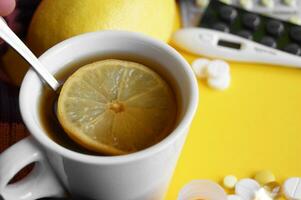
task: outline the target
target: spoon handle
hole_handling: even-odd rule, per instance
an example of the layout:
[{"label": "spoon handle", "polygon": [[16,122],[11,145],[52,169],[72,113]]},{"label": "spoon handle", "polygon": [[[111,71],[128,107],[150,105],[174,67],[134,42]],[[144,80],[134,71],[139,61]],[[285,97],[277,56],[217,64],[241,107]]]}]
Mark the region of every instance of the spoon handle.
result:
[{"label": "spoon handle", "polygon": [[52,89],[56,91],[58,89],[60,85],[59,83],[51,73],[42,65],[38,59],[27,47],[15,34],[8,26],[5,21],[1,16],[0,19],[0,37],[5,41],[21,55],[33,68],[36,72]]}]

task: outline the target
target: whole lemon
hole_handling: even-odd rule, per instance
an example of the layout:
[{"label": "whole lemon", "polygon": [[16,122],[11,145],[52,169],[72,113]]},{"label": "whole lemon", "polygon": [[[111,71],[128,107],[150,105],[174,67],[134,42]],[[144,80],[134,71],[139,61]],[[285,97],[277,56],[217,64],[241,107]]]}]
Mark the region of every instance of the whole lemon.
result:
[{"label": "whole lemon", "polygon": [[103,30],[126,30],[130,31],[141,32],[167,42],[173,30],[176,13],[176,5],[175,0],[43,0],[34,14],[29,30],[27,40],[30,47],[38,56],[52,46],[61,41],[68,38],[82,33]]}]

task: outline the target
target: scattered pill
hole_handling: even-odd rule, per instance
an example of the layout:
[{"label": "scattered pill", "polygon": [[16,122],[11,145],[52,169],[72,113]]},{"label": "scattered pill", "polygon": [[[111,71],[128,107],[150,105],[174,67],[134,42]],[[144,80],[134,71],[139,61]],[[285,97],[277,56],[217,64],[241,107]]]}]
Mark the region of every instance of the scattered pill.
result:
[{"label": "scattered pill", "polygon": [[301,178],[297,177],[293,177],[286,180],[283,186],[284,194],[287,199],[292,200],[301,200]]},{"label": "scattered pill", "polygon": [[205,78],[207,75],[207,67],[210,62],[208,59],[199,58],[201,59],[196,59],[192,64],[192,68],[195,73],[197,77],[201,78]]},{"label": "scattered pill", "polygon": [[235,187],[235,193],[243,198],[243,200],[253,200],[255,197],[255,192],[257,192],[260,188],[260,187],[259,183],[252,179],[243,179],[239,181],[238,181]]},{"label": "scattered pill", "polygon": [[270,182],[274,182],[276,180],[274,175],[271,171],[265,170],[258,172],[255,176],[255,180],[262,185],[266,184]]},{"label": "scattered pill", "polygon": [[264,188],[260,188],[259,190],[255,192],[255,196],[254,200],[273,200],[273,199]]},{"label": "scattered pill", "polygon": [[224,187],[228,189],[232,189],[235,188],[236,182],[237,184],[237,179],[236,177],[232,175],[227,175],[229,176],[224,177],[223,183]]},{"label": "scattered pill", "polygon": [[230,73],[230,68],[228,63],[222,60],[216,60],[210,61],[207,59],[199,58],[201,59],[196,59],[191,65],[193,70],[197,77],[202,78],[208,78],[207,81],[208,86],[215,89],[219,90],[223,90],[227,89],[230,85],[231,80]]},{"label": "scattered pill", "polygon": [[295,6],[296,4],[296,0],[283,0],[284,4],[288,5],[289,6]]},{"label": "scattered pill", "polygon": [[202,8],[206,7],[209,3],[209,0],[196,0],[196,5],[201,8]]},{"label": "scattered pill", "polygon": [[266,7],[272,9],[274,6],[274,0],[261,0],[261,4]]},{"label": "scattered pill", "polygon": [[227,196],[226,193],[222,187],[216,183],[208,180],[194,180],[187,184],[180,192],[178,198],[178,200],[191,200],[189,199],[198,200],[227,200]]},{"label": "scattered pill", "polygon": [[299,16],[293,15],[295,16],[291,16],[289,19],[289,23],[290,22],[297,25],[301,25],[301,18]]},{"label": "scattered pill", "polygon": [[228,88],[229,88],[231,80],[230,74],[226,74],[226,75],[221,77],[215,78],[211,78],[209,77],[207,81],[208,86],[214,89],[219,90],[224,90]]},{"label": "scattered pill", "polygon": [[251,0],[240,0],[240,4],[243,8],[248,10],[252,9],[253,5],[253,1]]},{"label": "scattered pill", "polygon": [[222,60],[214,60],[210,62],[207,67],[207,74],[209,78],[217,78],[222,77],[228,74],[229,74],[230,68],[228,63]]},{"label": "scattered pill", "polygon": [[227,200],[244,200],[238,195],[228,195],[227,198]]},{"label": "scattered pill", "polygon": [[281,195],[281,185],[277,182],[273,181],[275,182],[270,182],[264,185],[263,188],[269,193],[271,197],[275,198],[279,198]]}]

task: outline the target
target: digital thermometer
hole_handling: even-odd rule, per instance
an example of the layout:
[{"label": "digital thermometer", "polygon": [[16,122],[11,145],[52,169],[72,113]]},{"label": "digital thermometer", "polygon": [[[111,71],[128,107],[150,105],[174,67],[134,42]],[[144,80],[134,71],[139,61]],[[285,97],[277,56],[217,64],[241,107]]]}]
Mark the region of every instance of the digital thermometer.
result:
[{"label": "digital thermometer", "polygon": [[192,53],[209,57],[225,59],[228,60],[244,62],[261,63],[280,65],[291,67],[301,68],[301,57],[278,49],[272,48],[250,40],[235,35],[214,30],[210,29],[202,28],[186,28],[176,31],[172,37],[172,44],[184,50],[188,51]]}]

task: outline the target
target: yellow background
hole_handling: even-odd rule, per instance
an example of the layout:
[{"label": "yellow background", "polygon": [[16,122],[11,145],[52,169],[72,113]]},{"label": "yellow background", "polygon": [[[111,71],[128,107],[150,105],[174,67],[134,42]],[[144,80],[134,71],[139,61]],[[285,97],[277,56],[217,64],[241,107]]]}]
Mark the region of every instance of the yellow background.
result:
[{"label": "yellow background", "polygon": [[[286,178],[294,176],[301,176],[301,69],[296,69],[258,64],[247,64],[230,62],[232,81],[229,89],[221,92],[210,89],[204,81],[199,81],[200,103],[180,158],[166,198],[168,200],[176,199],[179,192],[183,186],[192,180],[199,179],[208,179],[220,182],[225,175],[233,174],[240,178],[251,177],[259,170],[268,169],[273,171],[278,181],[282,183]],[[190,63],[197,57],[181,52]]]}]

